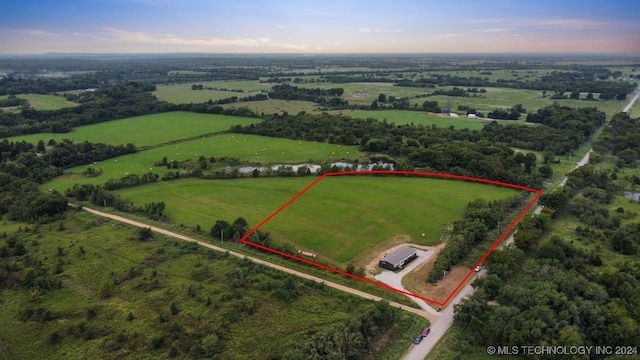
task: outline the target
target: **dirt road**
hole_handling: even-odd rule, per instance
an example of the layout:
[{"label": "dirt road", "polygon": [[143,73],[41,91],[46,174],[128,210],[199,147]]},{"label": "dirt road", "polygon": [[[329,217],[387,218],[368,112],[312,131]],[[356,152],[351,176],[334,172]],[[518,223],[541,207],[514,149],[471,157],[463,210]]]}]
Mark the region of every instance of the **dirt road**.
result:
[{"label": "dirt road", "polygon": [[[83,210],[102,217],[129,224],[137,227],[148,228],[155,232],[187,242],[191,242],[212,250],[222,252],[227,252],[231,255],[240,258],[246,258],[256,263],[288,273],[299,277],[325,284],[327,286],[367,299],[377,301],[383,300],[382,298],[350,287],[329,281],[298,271],[276,264],[257,258],[214,245],[183,235],[174,232],[120,216],[103,212],[91,208],[83,207]],[[409,307],[390,301],[390,305],[415,314],[431,321],[432,315],[423,310]],[[74,207],[76,206],[70,203],[70,206]]]}]

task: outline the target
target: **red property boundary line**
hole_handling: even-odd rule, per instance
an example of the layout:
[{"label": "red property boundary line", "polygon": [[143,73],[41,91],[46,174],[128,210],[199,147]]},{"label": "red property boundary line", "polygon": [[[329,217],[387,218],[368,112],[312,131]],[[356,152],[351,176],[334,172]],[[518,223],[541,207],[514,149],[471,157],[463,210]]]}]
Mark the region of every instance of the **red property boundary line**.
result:
[{"label": "red property boundary line", "polygon": [[[371,284],[380,288],[420,299],[437,306],[446,306],[473,274],[475,266],[481,266],[487,258],[500,244],[532,207],[542,194],[542,190],[527,187],[493,180],[445,173],[402,171],[377,170],[357,171],[335,172],[326,173],[320,176],[295,195],[242,237],[239,241],[244,244],[290,259],[360,281]],[[249,241],[248,238],[318,183],[327,177],[342,176],[352,176],[354,175],[386,175],[436,178],[467,181],[487,184],[531,192],[535,194],[534,198],[531,200],[495,241],[463,279],[446,298],[444,301],[439,301],[393,287],[381,282],[349,273],[314,261],[287,253],[259,244]]]}]

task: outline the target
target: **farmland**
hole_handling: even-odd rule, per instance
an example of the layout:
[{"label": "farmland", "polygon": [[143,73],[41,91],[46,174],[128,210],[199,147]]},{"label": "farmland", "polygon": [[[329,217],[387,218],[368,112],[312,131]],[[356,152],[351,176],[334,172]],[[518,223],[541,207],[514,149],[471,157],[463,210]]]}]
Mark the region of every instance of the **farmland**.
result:
[{"label": "farmland", "polygon": [[[76,106],[76,104],[72,102],[67,101],[64,97],[60,96],[53,95],[31,94],[19,94],[15,97],[22,99],[26,99],[33,108],[39,110],[55,110],[67,107]],[[8,98],[7,94],[2,96],[0,96],[0,100]]]},{"label": "farmland", "polygon": [[424,112],[404,110],[354,110],[352,111],[341,111],[344,115],[356,118],[366,119],[367,118],[374,118],[380,120],[385,120],[390,123],[394,123],[398,125],[407,124],[411,124],[429,126],[434,125],[442,127],[454,126],[456,128],[467,128],[473,130],[481,130],[487,122],[479,119],[469,119],[466,117],[451,117],[443,115],[436,115]]},{"label": "farmland", "polygon": [[158,85],[154,94],[161,100],[179,104],[184,103],[196,103],[205,102],[209,100],[217,100],[236,96],[240,98],[251,95],[262,90],[270,90],[271,84],[261,83],[257,81],[222,81],[218,82],[196,82],[206,88],[211,88],[211,90],[192,90],[191,87],[194,83],[177,84],[167,85]]},{"label": "farmland", "polygon": [[138,147],[142,147],[161,144],[176,140],[202,135],[226,131],[233,125],[240,124],[246,125],[258,121],[257,119],[245,118],[221,115],[213,115],[184,112],[171,112],[159,114],[148,115],[118,120],[74,128],[71,132],[60,134],[45,133],[11,137],[10,141],[25,141],[36,144],[40,139],[46,142],[50,139],[58,141],[68,139],[78,142],[87,141],[97,143],[105,143],[115,145],[131,143]]},{"label": "farmland", "polygon": [[[354,176],[350,177],[325,178],[266,225],[263,230],[269,231],[276,242],[287,243],[315,252],[336,263],[345,263],[364,251],[398,234],[408,234],[415,243],[429,245],[438,244],[444,225],[459,219],[469,201],[478,198],[489,200],[503,199],[516,194],[515,190],[473,183],[437,179]],[[310,182],[309,178],[288,178],[284,179],[243,179],[232,181],[215,181],[185,180],[147,185],[140,188],[118,191],[122,196],[139,204],[162,198],[167,205],[166,213],[173,222],[191,226],[201,225],[205,229],[221,218],[230,221],[229,216],[241,216],[254,226],[303,188]]]},{"label": "farmland", "polygon": [[[305,141],[301,141],[240,134],[222,134],[158,147],[107,160],[90,165],[95,169],[102,171],[101,175],[94,177],[84,177],[81,173],[87,169],[87,164],[68,169],[66,173],[76,175],[59,177],[43,187],[62,191],[76,183],[91,183],[96,184],[103,183],[110,179],[118,179],[128,174],[134,174],[141,175],[148,172],[153,172],[161,175],[169,171],[167,167],[154,165],[166,157],[169,162],[190,160],[196,163],[202,155],[207,159],[225,157],[237,159],[238,164],[250,164],[261,165],[313,163],[317,164],[336,160],[353,160],[361,158],[363,154],[355,147]],[[225,163],[217,166],[216,162],[210,163],[211,167],[219,166],[226,167]]]}]

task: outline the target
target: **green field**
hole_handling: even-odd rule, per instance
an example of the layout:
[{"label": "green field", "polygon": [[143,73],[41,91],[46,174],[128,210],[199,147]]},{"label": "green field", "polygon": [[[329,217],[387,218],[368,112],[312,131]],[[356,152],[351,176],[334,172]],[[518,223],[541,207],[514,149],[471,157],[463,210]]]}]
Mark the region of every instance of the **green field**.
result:
[{"label": "green field", "polygon": [[[332,261],[345,263],[370,248],[400,234],[408,234],[415,243],[432,245],[438,243],[444,225],[460,219],[468,202],[477,198],[490,200],[507,198],[518,192],[514,190],[474,183],[437,179],[417,178],[350,176],[325,178],[266,225],[263,229],[270,232],[275,241],[293,244],[297,247],[315,252]],[[138,204],[163,200],[167,205],[166,213],[172,222],[192,226],[200,225],[208,230],[218,218],[232,221],[240,215],[254,226],[311,182],[313,178],[270,178],[265,179],[253,179],[204,181],[192,179],[160,183],[118,191],[124,198],[132,200]]]},{"label": "green field", "polygon": [[[160,100],[178,104],[189,103],[201,103],[210,100],[217,100],[235,96],[241,98],[258,93],[262,90],[269,90],[272,84],[264,83],[260,83],[257,81],[229,81],[207,82],[200,82],[194,81],[193,83],[189,83],[166,85],[157,85],[157,90],[152,93]],[[192,90],[190,86],[194,84],[201,84],[205,87],[233,90],[243,90],[245,92],[216,90]]]},{"label": "green field", "polygon": [[[333,289],[220,253],[205,251],[194,245],[155,235],[151,240],[141,241],[132,227],[98,218],[86,213],[69,212],[63,222],[36,226],[21,224],[21,231],[8,233],[13,244],[21,243],[24,255],[6,254],[0,261],[11,273],[13,285],[3,286],[0,314],[0,358],[16,360],[39,359],[155,359],[172,357],[179,359],[206,358],[235,359],[277,359],[294,344],[307,344],[315,334],[344,328],[364,312],[371,311],[375,304]],[[424,320],[398,310],[400,326],[394,328],[383,348],[369,355],[377,359],[399,359],[414,334],[424,325]],[[51,278],[60,288],[29,287],[23,280],[25,274],[37,280]],[[6,248],[9,241],[2,239],[2,246]],[[287,288],[294,291],[288,294],[281,290]]]},{"label": "green field", "polygon": [[[60,96],[51,95],[31,94],[20,94],[15,96],[18,98],[27,99],[32,107],[37,110],[55,110],[63,108],[68,107],[76,106],[77,104],[67,101],[64,97]],[[2,95],[0,99],[4,99],[8,97],[8,95]]]},{"label": "green field", "polygon": [[[332,144],[311,142],[242,134],[222,134],[213,136],[162,146],[115,158],[106,160],[92,165],[95,169],[103,171],[100,176],[88,178],[80,174],[87,169],[89,165],[83,165],[68,169],[64,172],[71,175],[59,177],[44,185],[43,189],[55,189],[59,191],[63,191],[76,183],[87,183],[98,184],[103,183],[110,179],[118,179],[128,174],[142,175],[148,172],[152,172],[162,175],[171,170],[163,166],[153,166],[165,157],[170,162],[174,160],[179,162],[190,159],[196,163],[201,155],[208,159],[212,157],[229,157],[238,158],[242,164],[293,164],[310,163],[317,164],[334,160],[352,160],[359,159],[364,155],[354,146],[344,146]],[[222,166],[210,162],[211,167]]]},{"label": "green field", "polygon": [[60,134],[43,133],[11,137],[10,141],[24,141],[35,143],[42,139],[46,143],[50,138],[59,142],[63,139],[70,139],[77,143],[84,141],[117,145],[131,143],[139,147],[161,144],[180,139],[229,130],[231,126],[237,124],[246,125],[260,121],[257,119],[220,115],[201,114],[186,112],[171,112],[128,118],[74,128],[72,132]]},{"label": "green field", "polygon": [[365,110],[344,110],[339,112],[350,117],[362,119],[373,118],[380,120],[385,120],[390,123],[394,123],[398,125],[406,124],[425,125],[425,126],[434,125],[441,127],[446,127],[453,126],[456,128],[467,128],[473,130],[481,130],[488,122],[478,119],[471,119],[461,116],[457,118],[453,117],[436,115],[429,113],[417,111],[403,110],[373,110],[369,111]]},{"label": "green field", "polygon": [[220,105],[224,108],[235,108],[246,107],[258,114],[273,114],[277,113],[280,114],[284,112],[294,115],[302,111],[309,113],[319,113],[319,106],[314,103],[306,101],[289,100],[269,99],[270,100],[243,102]]}]

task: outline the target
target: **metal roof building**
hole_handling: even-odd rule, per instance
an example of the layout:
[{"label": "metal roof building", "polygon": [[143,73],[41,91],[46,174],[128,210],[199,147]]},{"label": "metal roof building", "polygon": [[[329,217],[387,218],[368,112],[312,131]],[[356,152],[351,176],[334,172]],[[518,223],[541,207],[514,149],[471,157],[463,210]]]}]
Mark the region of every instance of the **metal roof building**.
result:
[{"label": "metal roof building", "polygon": [[409,263],[417,258],[417,251],[413,248],[406,246],[400,248],[396,250],[391,253],[385,255],[379,262],[379,266],[386,269],[394,271],[404,268]]}]

